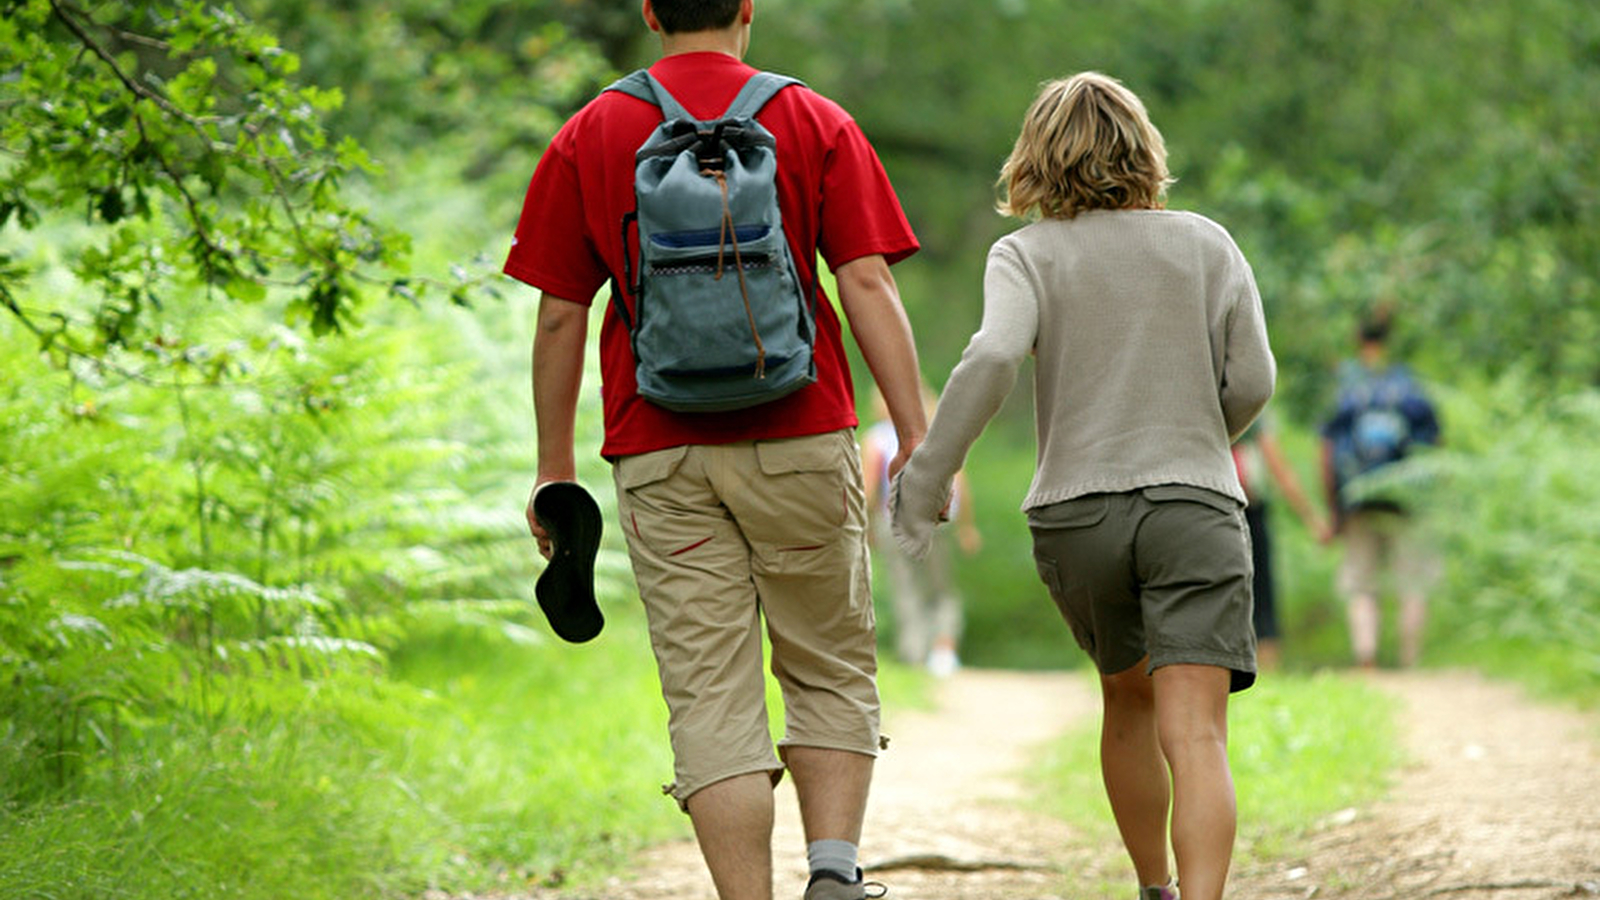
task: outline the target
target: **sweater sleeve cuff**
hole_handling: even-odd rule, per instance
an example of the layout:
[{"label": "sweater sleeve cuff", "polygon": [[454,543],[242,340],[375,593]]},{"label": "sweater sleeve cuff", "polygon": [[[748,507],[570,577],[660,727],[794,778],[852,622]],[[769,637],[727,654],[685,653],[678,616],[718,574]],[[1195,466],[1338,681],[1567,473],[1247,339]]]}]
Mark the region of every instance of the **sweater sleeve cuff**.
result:
[{"label": "sweater sleeve cuff", "polygon": [[947,479],[941,484],[936,479],[924,476],[921,468],[908,464],[892,481],[890,497],[892,529],[897,545],[911,558],[920,560],[927,557],[937,524],[948,519],[945,513],[953,488],[953,479]]}]

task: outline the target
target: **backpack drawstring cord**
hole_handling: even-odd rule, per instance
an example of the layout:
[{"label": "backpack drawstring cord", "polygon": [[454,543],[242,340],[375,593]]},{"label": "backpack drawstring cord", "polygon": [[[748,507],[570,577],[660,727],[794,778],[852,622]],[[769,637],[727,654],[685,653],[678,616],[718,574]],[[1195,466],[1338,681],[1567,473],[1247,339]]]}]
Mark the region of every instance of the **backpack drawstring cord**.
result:
[{"label": "backpack drawstring cord", "polygon": [[717,265],[717,269],[714,278],[720,281],[724,267],[724,246],[731,244],[740,288],[757,354],[754,377],[762,380],[765,376],[765,350],[754,319],[728,196],[728,187],[725,173],[720,170],[704,169],[701,173],[715,178],[721,190],[723,212],[720,224]]}]

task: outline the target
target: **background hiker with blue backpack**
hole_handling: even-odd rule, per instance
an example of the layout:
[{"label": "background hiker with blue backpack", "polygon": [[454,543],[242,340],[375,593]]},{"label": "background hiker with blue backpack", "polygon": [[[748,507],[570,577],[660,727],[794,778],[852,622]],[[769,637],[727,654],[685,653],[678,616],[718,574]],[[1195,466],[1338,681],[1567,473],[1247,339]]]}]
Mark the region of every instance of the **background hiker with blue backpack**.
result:
[{"label": "background hiker with blue backpack", "polygon": [[[895,472],[926,432],[915,345],[889,266],[919,248],[876,153],[846,111],[795,81],[759,73],[742,61],[749,44],[754,0],[643,0],[643,19],[662,38],[662,57],[647,70],[624,78],[573,115],[544,151],[531,181],[504,272],[542,291],[532,357],[539,465],[528,525],[547,557],[563,539],[557,517],[540,508],[547,484],[576,481],[574,432],[592,299],[610,282],[610,300],[601,306],[600,361],[605,434],[601,454],[612,463],[617,504],[667,704],[675,777],[667,789],[689,815],[718,895],[725,900],[772,898],[773,787],[787,770],[795,779],[811,874],[805,900],[862,900],[869,892],[856,861],[867,794],[880,741],[874,617],[869,585],[863,476],[854,430],[858,424],[841,323],[815,272],[819,254],[835,274],[840,308],[884,398],[900,439]],[[775,755],[765,704],[762,628],[771,642],[771,668],[782,689],[786,731]]]},{"label": "background hiker with blue backpack", "polygon": [[1357,666],[1371,669],[1377,662],[1381,615],[1378,600],[1388,575],[1399,598],[1399,664],[1413,666],[1420,657],[1426,617],[1427,593],[1437,575],[1438,561],[1426,539],[1388,481],[1398,470],[1393,467],[1422,448],[1439,444],[1440,426],[1434,406],[1411,370],[1387,357],[1392,318],[1385,309],[1364,317],[1357,328],[1358,355],[1340,365],[1335,410],[1321,429],[1324,484],[1335,535],[1343,540],[1345,552],[1337,575],[1339,592],[1346,598],[1352,652]]}]

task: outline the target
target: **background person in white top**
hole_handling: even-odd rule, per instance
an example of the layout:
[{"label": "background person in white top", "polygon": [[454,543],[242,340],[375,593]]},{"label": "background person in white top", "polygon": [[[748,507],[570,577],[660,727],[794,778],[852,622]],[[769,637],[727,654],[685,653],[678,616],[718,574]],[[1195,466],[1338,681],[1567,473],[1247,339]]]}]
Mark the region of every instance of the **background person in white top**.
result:
[{"label": "background person in white top", "polygon": [[1236,827],[1236,807],[1226,748],[1228,695],[1256,678],[1250,559],[1241,488],[1229,449],[1270,398],[1276,373],[1251,268],[1224,228],[1201,216],[1162,208],[1169,177],[1164,143],[1137,96],[1106,75],[1084,73],[1045,85],[1026,115],[1020,136],[1001,173],[1001,213],[1037,220],[998,240],[988,255],[982,323],[947,382],[929,433],[895,481],[892,500],[896,538],[913,556],[924,552],[967,452],[1012,388],[1023,360],[1033,355],[1038,452],[1036,473],[1025,500],[1038,570],[1076,637],[1100,671],[1105,704],[1100,762],[1111,805],[1146,900],[1174,898],[1166,839],[1169,809],[1178,881],[1187,900],[1218,900],[1224,890]]},{"label": "background person in white top", "polygon": [[[964,473],[957,472],[948,516],[955,522],[954,535],[943,532],[936,536],[924,560],[914,563],[894,542],[889,519],[889,464],[898,454],[898,438],[880,392],[873,391],[874,409],[878,420],[862,432],[862,464],[870,524],[869,537],[875,560],[885,574],[892,611],[893,640],[897,657],[907,665],[924,666],[935,676],[947,677],[960,667],[959,644],[964,625],[963,600],[955,578],[955,561],[950,538],[954,539],[966,557],[974,556],[981,548],[981,537]],[[922,388],[927,413],[931,416],[938,400],[930,387],[924,384]]]}]

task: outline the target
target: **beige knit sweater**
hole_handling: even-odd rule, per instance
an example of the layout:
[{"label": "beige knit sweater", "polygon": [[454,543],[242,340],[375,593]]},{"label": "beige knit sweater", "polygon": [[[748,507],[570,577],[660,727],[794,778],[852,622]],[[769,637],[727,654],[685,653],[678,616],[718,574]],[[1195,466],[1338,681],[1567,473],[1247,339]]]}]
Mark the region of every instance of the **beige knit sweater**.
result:
[{"label": "beige knit sweater", "polygon": [[1030,224],[996,241],[988,256],[982,322],[945,387],[928,434],[894,484],[896,540],[914,557],[925,554],[936,520],[968,451],[1013,387],[1022,361],[1033,354],[1037,453],[1036,474],[1021,507],[1026,510],[1092,493],[1121,492],[1158,484],[1186,484],[1244,499],[1229,448],[1260,411],[1272,393],[1275,375],[1260,299],[1247,261],[1224,228],[1198,214],[1165,210],[1097,211]]}]

